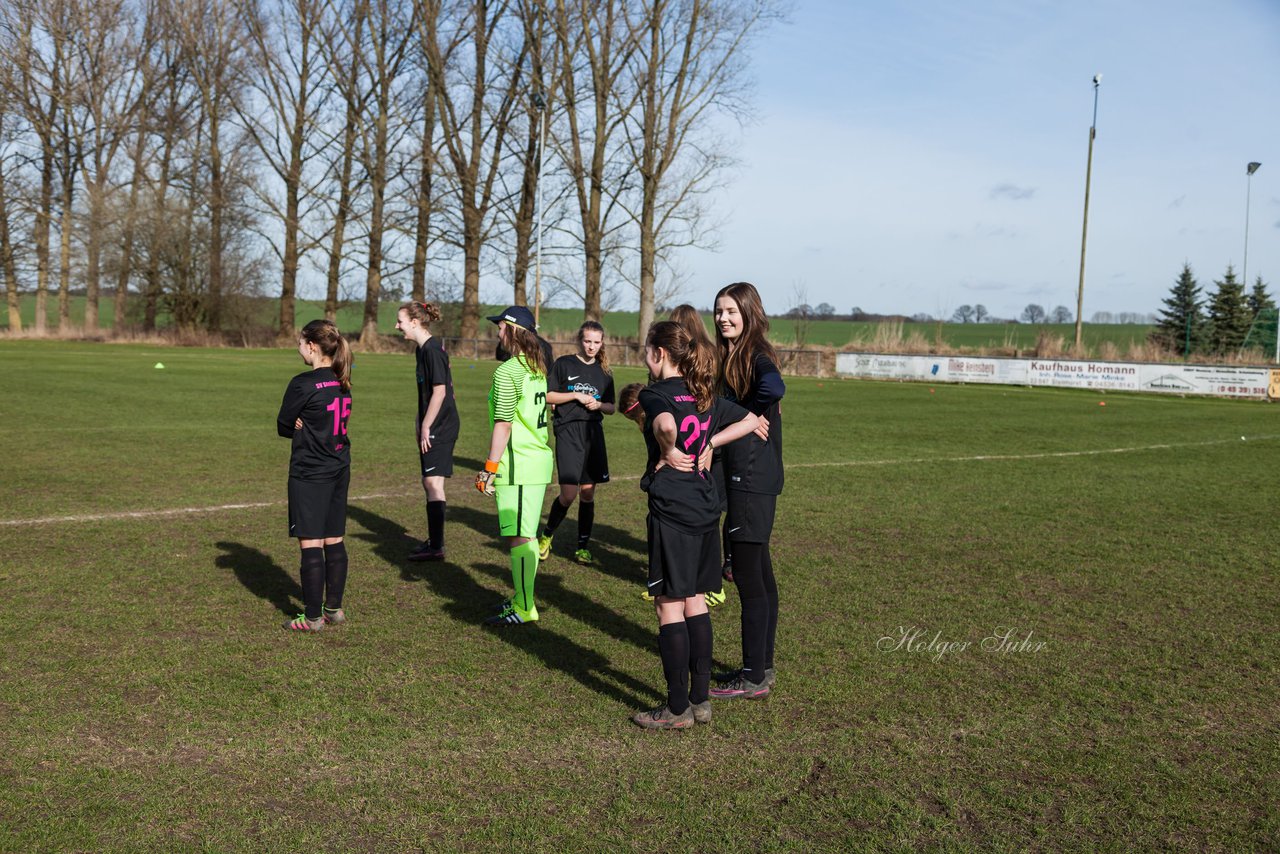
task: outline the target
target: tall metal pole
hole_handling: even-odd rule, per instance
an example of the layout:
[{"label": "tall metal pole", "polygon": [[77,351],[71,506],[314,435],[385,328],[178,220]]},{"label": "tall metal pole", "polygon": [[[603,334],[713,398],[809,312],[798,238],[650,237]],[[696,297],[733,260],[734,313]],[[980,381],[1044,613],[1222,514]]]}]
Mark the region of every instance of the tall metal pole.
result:
[{"label": "tall metal pole", "polygon": [[1084,278],[1091,176],[1092,156],[1096,131],[1098,92],[1102,76],[1100,72],[1093,77],[1094,99],[1093,120],[1090,127],[1084,205],[1082,240],[1075,326],[1075,340],[1074,345],[1078,356],[1082,348],[1082,323]]},{"label": "tall metal pole", "polygon": [[547,121],[546,103],[541,93],[535,92],[533,96],[533,103],[538,110],[541,122],[539,146],[539,160],[538,173],[535,180],[536,192],[537,222],[535,265],[535,292],[534,307],[535,327],[540,324],[540,307],[541,293],[540,289],[542,242],[543,228],[543,201],[541,181],[545,163],[545,140]]}]

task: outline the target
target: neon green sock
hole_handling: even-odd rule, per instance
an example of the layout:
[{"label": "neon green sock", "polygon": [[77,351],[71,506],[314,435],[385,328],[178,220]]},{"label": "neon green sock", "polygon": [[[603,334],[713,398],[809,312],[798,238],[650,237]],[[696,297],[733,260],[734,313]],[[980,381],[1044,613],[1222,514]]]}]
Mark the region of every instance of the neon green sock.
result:
[{"label": "neon green sock", "polygon": [[539,552],[536,540],[531,540],[512,549],[510,553],[514,592],[512,599],[513,604],[522,611],[529,612],[534,610],[534,584],[539,561]]}]

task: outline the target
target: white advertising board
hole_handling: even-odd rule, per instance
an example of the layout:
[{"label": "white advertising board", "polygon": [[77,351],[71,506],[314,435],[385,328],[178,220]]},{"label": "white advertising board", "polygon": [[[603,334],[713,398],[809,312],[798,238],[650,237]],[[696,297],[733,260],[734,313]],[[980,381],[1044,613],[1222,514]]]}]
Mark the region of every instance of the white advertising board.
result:
[{"label": "white advertising board", "polygon": [[1156,364],[1050,359],[1018,359],[979,357],[847,353],[838,355],[836,367],[838,375],[861,378],[947,382],[1009,384],[1052,387],[1219,396],[1265,399],[1269,388],[1277,385],[1276,372],[1266,368],[1208,365]]}]

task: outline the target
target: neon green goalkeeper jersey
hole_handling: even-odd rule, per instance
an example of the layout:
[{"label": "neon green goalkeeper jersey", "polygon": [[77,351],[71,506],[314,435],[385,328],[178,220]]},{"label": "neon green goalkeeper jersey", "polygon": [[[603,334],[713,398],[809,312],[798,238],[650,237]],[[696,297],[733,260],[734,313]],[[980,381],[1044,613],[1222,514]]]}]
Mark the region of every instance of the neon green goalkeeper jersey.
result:
[{"label": "neon green goalkeeper jersey", "polygon": [[489,417],[491,429],[496,421],[506,421],[512,424],[511,434],[501,459],[494,485],[546,484],[551,483],[554,457],[548,441],[548,422],[546,398],[547,384],[545,375],[531,373],[523,355],[508,359],[494,371],[489,398]]}]

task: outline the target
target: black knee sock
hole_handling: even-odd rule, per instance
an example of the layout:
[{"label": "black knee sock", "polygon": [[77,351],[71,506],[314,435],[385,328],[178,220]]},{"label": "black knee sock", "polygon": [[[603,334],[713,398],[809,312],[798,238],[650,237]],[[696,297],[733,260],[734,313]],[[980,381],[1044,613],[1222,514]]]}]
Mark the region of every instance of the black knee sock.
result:
[{"label": "black knee sock", "polygon": [[552,536],[565,517],[568,509],[568,506],[562,504],[557,497],[553,502],[550,510],[545,528],[543,530],[542,536]]},{"label": "black knee sock", "polygon": [[769,601],[763,578],[763,544],[734,542],[734,574],[741,602],[741,624],[744,677],[755,684],[764,680],[766,638],[768,629]]},{"label": "black knee sock", "polygon": [[444,530],[446,501],[427,501],[428,541],[433,548],[444,550]]},{"label": "black knee sock", "polygon": [[578,519],[578,548],[585,548],[591,537],[594,520],[594,501],[580,501]]},{"label": "black knee sock", "polygon": [[300,576],[306,617],[311,620],[318,620],[322,615],[322,608],[325,580],[325,554],[323,548],[301,548]]},{"label": "black knee sock", "polygon": [[764,667],[771,670],[774,666],[774,654],[775,640],[778,616],[778,590],[769,548],[767,542],[764,546],[762,565],[764,586],[768,602],[768,618],[764,652]]},{"label": "black knee sock", "polygon": [[659,632],[659,649],[663,665],[664,674],[667,682],[668,698],[667,706],[673,714],[680,715],[689,707],[689,660],[690,640],[685,621],[661,625]]},{"label": "black knee sock", "polygon": [[693,617],[685,618],[689,640],[689,656],[690,684],[688,698],[691,703],[700,703],[707,700],[711,675],[711,665],[713,653],[713,638],[712,627],[709,612]]},{"label": "black knee sock", "polygon": [[340,609],[342,605],[348,569],[348,558],[344,543],[340,543],[324,546],[325,572],[325,590],[324,603],[326,608],[331,611]]}]

